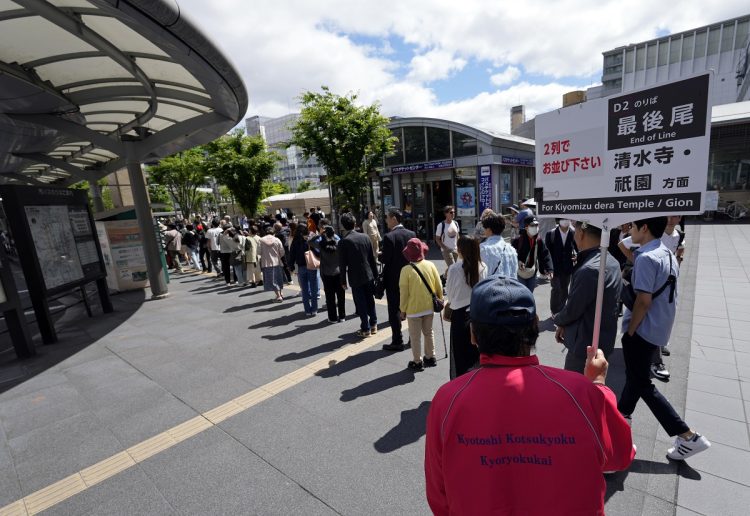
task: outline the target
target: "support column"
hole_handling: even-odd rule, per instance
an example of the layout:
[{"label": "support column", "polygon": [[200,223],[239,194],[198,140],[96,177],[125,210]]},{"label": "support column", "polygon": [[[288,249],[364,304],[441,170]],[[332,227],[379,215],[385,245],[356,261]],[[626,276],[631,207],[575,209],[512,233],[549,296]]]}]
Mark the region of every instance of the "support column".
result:
[{"label": "support column", "polygon": [[[139,228],[142,237],[145,257],[150,286],[152,293],[152,299],[161,299],[168,296],[168,290],[162,267],[161,256],[161,251],[158,246],[150,203],[144,175],[139,161],[128,157],[127,166]],[[133,143],[127,143],[130,147]]]},{"label": "support column", "polygon": [[102,196],[102,189],[100,185],[95,181],[88,181],[89,185],[91,194],[93,199],[94,211],[95,213],[99,213],[105,211]]}]

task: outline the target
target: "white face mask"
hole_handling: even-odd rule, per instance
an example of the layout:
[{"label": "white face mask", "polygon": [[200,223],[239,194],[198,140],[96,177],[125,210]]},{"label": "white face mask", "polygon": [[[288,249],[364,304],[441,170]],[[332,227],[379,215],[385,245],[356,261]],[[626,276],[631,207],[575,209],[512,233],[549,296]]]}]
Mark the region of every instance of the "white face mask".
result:
[{"label": "white face mask", "polygon": [[539,232],[539,227],[537,226],[531,226],[527,228],[527,233],[531,236],[536,236]]},{"label": "white face mask", "polygon": [[559,222],[559,226],[564,229],[567,229],[570,225],[570,220],[566,219],[561,219]]}]

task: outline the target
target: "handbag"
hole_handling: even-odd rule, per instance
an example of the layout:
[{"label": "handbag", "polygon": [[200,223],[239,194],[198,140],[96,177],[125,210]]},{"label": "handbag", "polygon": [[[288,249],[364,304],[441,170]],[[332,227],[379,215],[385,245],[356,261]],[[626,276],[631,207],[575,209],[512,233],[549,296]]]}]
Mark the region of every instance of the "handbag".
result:
[{"label": "handbag", "polygon": [[307,269],[319,269],[320,265],[320,261],[318,257],[314,253],[311,249],[307,251],[305,251],[304,255]]},{"label": "handbag", "polygon": [[422,281],[432,297],[433,309],[434,312],[438,313],[442,311],[444,307],[445,303],[442,299],[438,298],[429,285],[419,269],[414,264],[410,264],[414,269],[420,277]]},{"label": "handbag", "polygon": [[[537,255],[537,249],[535,244],[529,252],[533,259],[530,268],[526,263],[519,261],[519,267],[517,273],[519,278],[525,279],[529,279],[535,276],[537,271],[537,265],[536,261]],[[521,268],[521,264],[523,264],[525,268]],[[526,261],[528,263],[528,255]]]},{"label": "handbag", "polygon": [[444,305],[442,317],[444,321],[451,322],[453,310],[450,305],[450,301]]}]

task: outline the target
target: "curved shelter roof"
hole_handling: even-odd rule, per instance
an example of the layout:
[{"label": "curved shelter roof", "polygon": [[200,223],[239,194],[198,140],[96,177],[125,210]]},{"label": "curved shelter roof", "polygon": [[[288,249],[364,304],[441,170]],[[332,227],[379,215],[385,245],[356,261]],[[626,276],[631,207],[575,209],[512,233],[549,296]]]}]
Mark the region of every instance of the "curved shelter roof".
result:
[{"label": "curved shelter roof", "polygon": [[225,57],[185,16],[173,0],[0,0],[0,181],[10,182],[70,184],[82,180],[97,180],[124,166],[126,160],[149,161],[219,137],[242,120],[247,108],[247,94],[241,78]]}]

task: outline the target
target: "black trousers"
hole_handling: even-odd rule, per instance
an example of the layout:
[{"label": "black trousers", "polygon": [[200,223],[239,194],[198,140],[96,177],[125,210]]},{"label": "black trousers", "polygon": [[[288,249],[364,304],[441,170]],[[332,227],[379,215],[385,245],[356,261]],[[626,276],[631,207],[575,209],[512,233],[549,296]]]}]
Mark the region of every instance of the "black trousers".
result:
[{"label": "black trousers", "polygon": [[639,399],[643,399],[660,424],[670,437],[689,431],[689,427],[676,412],[670,403],[658,390],[652,382],[650,375],[650,368],[656,346],[648,342],[636,333],[632,337],[625,333],[622,338],[622,346],[626,370],[626,382],[618,406],[621,413],[627,415],[632,414]]},{"label": "black trousers", "polygon": [[476,366],[479,359],[479,353],[478,348],[471,343],[470,331],[468,321],[468,307],[464,307],[459,309],[454,309],[452,313],[450,327],[450,345],[451,359],[450,378],[453,379],[464,374]]},{"label": "black trousers", "polygon": [[212,265],[210,256],[210,252],[206,247],[201,246],[199,252],[199,258],[201,263],[201,267],[203,271],[212,272]]},{"label": "black trousers", "polygon": [[550,308],[552,313],[556,314],[560,312],[564,306],[568,297],[570,280],[571,280],[571,274],[559,274],[555,272],[551,281],[551,287]]},{"label": "black trousers", "polygon": [[[213,265],[214,268],[217,272],[217,274],[221,273],[220,267],[219,264],[221,255],[219,251],[211,250],[210,251],[210,261]],[[209,267],[209,271],[211,270]]]},{"label": "black trousers", "polygon": [[400,345],[403,345],[402,326],[402,322],[400,318],[400,292],[397,282],[396,285],[387,285],[386,290],[386,294],[388,313],[389,322],[392,332],[392,343]]},{"label": "black trousers", "polygon": [[340,275],[329,276],[321,274],[323,284],[328,316],[329,320],[341,320],[345,319],[345,292],[342,285]]},{"label": "black trousers", "polygon": [[[237,279],[230,262],[231,260],[231,253],[220,253],[221,267],[225,281],[228,284],[233,281],[236,283]],[[234,279],[232,280],[233,275]]]}]

